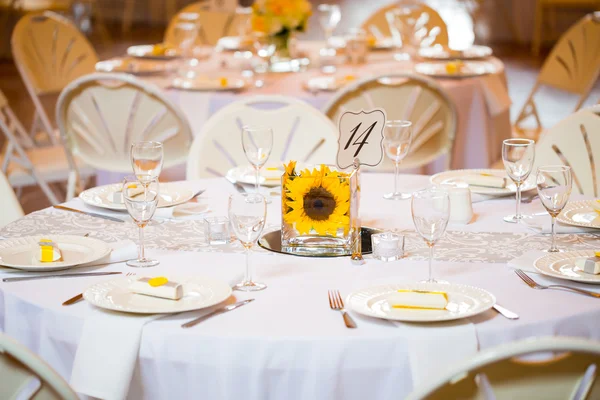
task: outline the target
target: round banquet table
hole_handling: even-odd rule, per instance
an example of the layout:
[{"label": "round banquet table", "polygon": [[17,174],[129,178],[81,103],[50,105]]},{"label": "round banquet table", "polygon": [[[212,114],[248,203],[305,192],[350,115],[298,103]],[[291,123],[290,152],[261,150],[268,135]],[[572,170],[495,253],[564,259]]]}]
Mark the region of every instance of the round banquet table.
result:
[{"label": "round banquet table", "polygon": [[[252,257],[257,279],[269,285],[265,291],[253,293],[234,292],[235,300],[253,298],[257,300],[239,309],[205,321],[191,329],[181,329],[180,324],[203,314],[202,310],[158,318],[144,325],[128,397],[155,399],[180,398],[231,399],[326,399],[403,398],[419,383],[481,349],[532,336],[563,335],[600,339],[600,303],[597,299],[561,291],[535,291],[523,283],[506,263],[529,250],[549,248],[550,238],[525,226],[504,223],[501,218],[514,211],[514,197],[474,202],[475,219],[469,225],[450,225],[444,238],[436,246],[434,275],[450,282],[477,286],[493,293],[501,305],[519,314],[521,319],[511,322],[491,310],[471,318],[450,323],[418,324],[398,323],[366,317],[351,312],[359,328],[347,330],[338,312],[330,311],[326,291],[338,288],[343,295],[377,284],[414,282],[427,277],[426,246],[413,230],[409,201],[392,202],[382,199],[382,192],[393,183],[391,174],[363,174],[361,212],[363,226],[394,229],[406,235],[407,258],[386,264],[367,256],[365,265],[353,266],[348,258],[307,258],[276,254],[259,248]],[[71,377],[74,359],[86,319],[101,311],[85,301],[64,308],[60,303],[91,285],[111,278],[89,277],[0,283],[0,328],[41,356],[67,380]],[[204,239],[202,216],[179,218],[158,215],[158,223],[146,228],[148,253],[161,261],[159,266],[142,271],[119,263],[97,268],[103,271],[135,272],[140,276],[204,275],[233,284],[243,278],[244,256],[240,245],[209,246]],[[92,237],[110,242],[137,237],[137,229],[125,214],[97,209],[93,211],[128,219],[124,224],[55,209],[47,209],[32,213],[0,230],[0,236],[7,238],[36,234],[80,234],[90,232]],[[209,205],[213,216],[226,215],[226,196],[235,193],[233,186],[221,178],[182,183],[194,189],[206,188],[199,201]],[[559,246],[571,249],[598,249],[599,236],[592,233],[559,235]],[[268,207],[267,231],[279,228],[281,202],[275,197]],[[415,190],[429,185],[427,176],[402,175],[404,190]],[[102,364],[87,374],[100,374],[124,361],[117,355],[107,354]],[[524,206],[524,212],[542,212],[539,200]],[[92,210],[77,198],[66,204],[83,210]],[[1,276],[17,276],[25,274],[2,268]],[[547,283],[553,280],[536,274],[535,279]],[[588,289],[599,291],[595,286],[580,284]]]},{"label": "round banquet table", "polygon": [[[492,64],[496,72],[478,77],[455,79],[435,79],[447,93],[454,104],[457,112],[458,121],[451,168],[455,169],[488,167],[501,158],[502,141],[511,136],[510,113],[510,105],[503,62],[492,57],[484,61]],[[265,87],[259,88],[251,86],[246,90],[237,93],[227,92],[194,91],[176,90],[171,87],[171,77],[164,76],[144,77],[140,78],[165,88],[167,96],[182,109],[189,121],[194,134],[198,134],[209,117],[221,108],[237,100],[240,96],[269,95],[273,94],[290,96],[304,100],[319,109],[323,108],[333,96],[334,92],[322,92],[313,93],[304,89],[304,84],[308,79],[321,75],[317,67],[311,65],[306,71],[295,73],[272,73],[267,75]],[[374,51],[369,53],[366,64],[356,66],[343,64],[340,57],[336,75],[342,77],[350,75],[358,79],[374,76],[399,72],[413,72],[414,62],[398,62],[393,59],[393,51]],[[199,74],[215,78],[221,77],[240,78],[241,63],[230,53],[215,53],[209,60],[202,60],[197,68]],[[311,60],[318,60],[318,49],[323,45],[319,42],[301,41],[298,46],[300,50],[309,56]],[[433,174],[445,170],[446,166],[444,156],[417,173]],[[109,174],[101,174],[99,184],[111,183],[120,179]],[[181,169],[169,176],[184,179]]]}]

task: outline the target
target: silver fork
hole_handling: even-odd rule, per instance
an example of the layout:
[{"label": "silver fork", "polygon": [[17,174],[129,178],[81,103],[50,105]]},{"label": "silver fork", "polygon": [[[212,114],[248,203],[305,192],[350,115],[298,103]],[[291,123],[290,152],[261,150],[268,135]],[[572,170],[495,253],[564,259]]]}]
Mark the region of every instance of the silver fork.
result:
[{"label": "silver fork", "polygon": [[344,304],[341,296],[339,290],[332,291],[328,291],[328,295],[330,307],[332,310],[341,311],[345,324],[347,328],[356,328],[357,326],[354,321],[344,308]]},{"label": "silver fork", "polygon": [[[63,306],[68,306],[73,304],[76,303],[82,299],[83,299],[83,293],[80,293],[67,300],[62,303]],[[129,272],[124,275],[127,276],[127,277],[136,275],[137,274],[133,272]]]},{"label": "silver fork", "polygon": [[537,289],[563,289],[568,290],[596,298],[600,298],[600,294],[589,291],[568,286],[560,285],[542,285],[537,283],[520,269],[516,269],[515,271],[518,276],[528,285],[532,288]]}]

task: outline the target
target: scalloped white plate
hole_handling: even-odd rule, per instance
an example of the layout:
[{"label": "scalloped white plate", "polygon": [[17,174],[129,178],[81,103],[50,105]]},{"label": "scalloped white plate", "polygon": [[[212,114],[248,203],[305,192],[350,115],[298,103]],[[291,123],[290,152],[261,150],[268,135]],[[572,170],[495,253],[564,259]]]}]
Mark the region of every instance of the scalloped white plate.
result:
[{"label": "scalloped white plate", "polygon": [[424,62],[415,64],[414,68],[417,73],[438,78],[451,79],[460,79],[480,76],[495,73],[499,70],[496,65],[490,62],[482,61],[465,61],[461,70],[454,73],[448,73],[445,62]]},{"label": "scalloped white plate", "polygon": [[[467,175],[472,175],[484,173],[507,178],[510,183],[505,189],[474,186],[469,186],[471,192],[479,194],[497,196],[507,196],[516,193],[516,185],[509,178],[504,170],[500,169],[462,169],[458,170],[452,170],[439,173],[430,177],[430,183],[439,185],[443,184],[450,185],[455,185],[462,181],[463,177]],[[535,176],[530,175],[530,176],[522,187],[522,193],[536,188],[535,180]]]},{"label": "scalloped white plate", "polygon": [[[111,252],[111,248],[104,242],[100,240],[81,236],[69,235],[37,235],[33,236],[0,240],[0,265],[21,270],[38,272],[55,271],[67,269],[78,265],[96,261],[106,256]],[[51,262],[42,262],[37,260],[36,253],[39,249],[38,243],[42,239],[49,239],[57,244],[62,253],[63,261]]]},{"label": "scalloped white plate", "polygon": [[170,60],[181,57],[180,56],[175,49],[169,49],[166,54],[160,55],[156,55],[152,53],[154,45],[136,45],[130,46],[127,50],[127,54],[132,57],[143,58],[158,60]]},{"label": "scalloped white plate", "polygon": [[206,308],[225,301],[232,293],[230,286],[226,283],[206,277],[166,277],[183,285],[184,297],[178,301],[131,293],[128,288],[131,283],[141,277],[121,277],[92,285],[84,291],[83,296],[90,303],[98,307],[123,312],[143,314],[157,314],[176,313]]},{"label": "scalloped white plate", "polygon": [[[472,286],[457,284],[427,283],[413,283],[411,284],[392,284],[372,287],[351,293],[346,300],[347,305],[354,311],[367,316],[391,320],[413,322],[434,322],[454,320],[470,317],[486,311],[494,305],[496,300],[492,294],[482,289]],[[449,302],[446,310],[431,310],[397,309],[392,308],[387,299],[389,295],[398,290],[415,290],[442,291],[447,293]]]},{"label": "scalloped white plate", "polygon": [[[122,184],[119,183],[100,186],[88,189],[82,192],[79,196],[85,204],[96,207],[120,211],[126,211],[126,206],[122,203],[114,203],[112,200],[114,193],[122,188]],[[186,202],[192,199],[195,193],[193,190],[185,188],[182,184],[172,183],[161,183],[159,189],[159,195],[160,197],[158,206],[159,208],[175,206]]]},{"label": "scalloped white plate", "polygon": [[453,51],[437,47],[421,48],[418,52],[419,57],[427,59],[438,60],[469,60],[485,58],[491,56],[493,52],[491,48],[487,46],[482,46],[474,45],[462,51]]},{"label": "scalloped white plate", "polygon": [[575,260],[579,258],[585,258],[594,257],[595,250],[583,250],[579,251],[574,251],[558,253],[552,253],[539,258],[533,263],[536,270],[545,275],[556,278],[592,284],[600,284],[600,275],[589,274],[584,272],[575,265]]},{"label": "scalloped white plate", "polygon": [[557,218],[558,221],[564,224],[592,228],[600,229],[600,215],[594,208],[593,203],[596,200],[587,200],[583,201],[576,201],[568,202],[567,204],[561,213]]}]

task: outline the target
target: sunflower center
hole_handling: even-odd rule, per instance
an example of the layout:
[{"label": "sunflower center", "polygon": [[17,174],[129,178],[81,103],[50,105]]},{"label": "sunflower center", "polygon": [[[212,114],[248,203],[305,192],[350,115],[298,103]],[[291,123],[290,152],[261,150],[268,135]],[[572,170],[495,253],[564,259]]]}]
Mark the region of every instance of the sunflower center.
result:
[{"label": "sunflower center", "polygon": [[334,211],[336,206],[335,200],[333,196],[329,191],[322,187],[313,187],[304,197],[303,203],[305,212],[308,217],[314,220],[320,221],[327,220]]}]

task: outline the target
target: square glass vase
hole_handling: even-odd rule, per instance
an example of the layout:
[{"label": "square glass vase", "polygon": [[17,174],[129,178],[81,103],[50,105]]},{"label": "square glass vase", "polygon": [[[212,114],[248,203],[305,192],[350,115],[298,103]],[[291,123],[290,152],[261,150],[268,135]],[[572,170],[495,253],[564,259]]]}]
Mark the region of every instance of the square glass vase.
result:
[{"label": "square glass vase", "polygon": [[360,197],[359,172],[355,170],[348,172],[341,171],[335,167],[314,166],[300,171],[297,176],[282,176],[282,216],[281,247],[284,252],[310,256],[350,255],[352,251],[352,243],[359,238],[360,228],[358,221],[358,212]]}]

